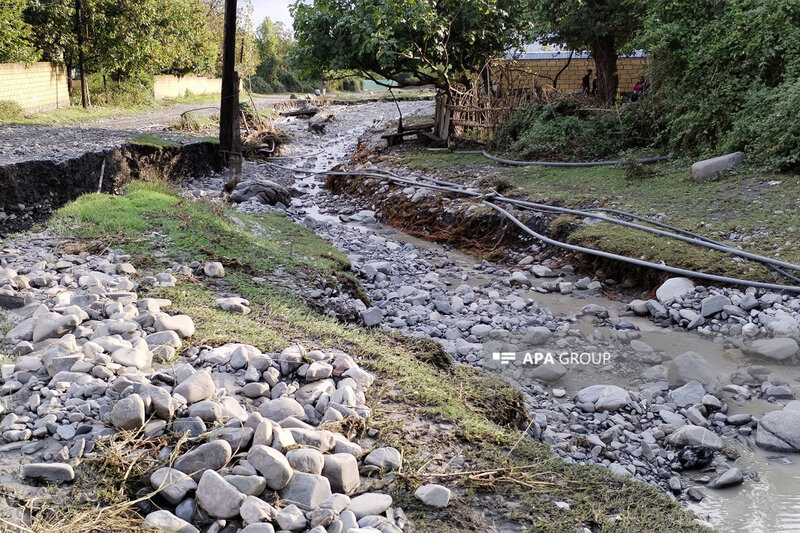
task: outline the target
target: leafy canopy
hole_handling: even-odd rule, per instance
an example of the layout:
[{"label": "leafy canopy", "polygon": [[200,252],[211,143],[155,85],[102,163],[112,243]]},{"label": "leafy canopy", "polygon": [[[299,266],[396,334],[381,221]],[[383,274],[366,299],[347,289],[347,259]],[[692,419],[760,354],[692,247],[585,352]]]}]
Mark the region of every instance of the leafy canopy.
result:
[{"label": "leafy canopy", "polygon": [[0,63],[7,62],[24,62],[28,63],[37,61],[41,54],[33,47],[30,41],[32,33],[32,26],[23,20],[22,14],[26,4],[26,0],[3,0],[0,4]]},{"label": "leafy canopy", "polygon": [[296,58],[303,70],[314,77],[332,71],[354,70],[369,77],[376,76],[405,85],[411,80],[417,84],[433,84],[451,94],[458,84],[469,86],[470,76],[480,71],[486,63],[509,48],[523,43],[531,27],[525,13],[528,3],[521,0],[414,0],[395,2],[380,0],[315,0],[312,5],[299,0],[291,7],[295,20],[294,27],[297,40]]}]

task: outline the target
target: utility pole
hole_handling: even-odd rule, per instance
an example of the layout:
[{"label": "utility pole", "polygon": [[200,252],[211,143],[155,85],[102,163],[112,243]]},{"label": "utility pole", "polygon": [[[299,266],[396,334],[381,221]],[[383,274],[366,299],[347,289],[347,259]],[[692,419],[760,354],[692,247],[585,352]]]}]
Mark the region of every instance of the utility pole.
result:
[{"label": "utility pole", "polygon": [[90,107],[90,99],[88,81],[85,68],[84,47],[84,37],[88,38],[88,28],[86,25],[84,9],[82,0],[75,0],[75,6],[76,12],[75,16],[76,32],[79,60],[79,66],[81,82],[82,104],[83,109]]},{"label": "utility pole", "polygon": [[231,192],[241,179],[242,158],[239,119],[239,79],[235,70],[236,42],[236,22],[237,0],[225,0],[224,34],[222,64],[222,80],[220,110],[220,151],[228,162],[230,171],[229,179],[224,189]]}]

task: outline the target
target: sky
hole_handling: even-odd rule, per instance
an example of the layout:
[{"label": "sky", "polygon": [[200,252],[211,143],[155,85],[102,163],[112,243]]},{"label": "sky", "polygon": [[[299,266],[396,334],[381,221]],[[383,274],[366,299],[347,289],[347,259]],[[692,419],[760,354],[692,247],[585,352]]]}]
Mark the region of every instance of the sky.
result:
[{"label": "sky", "polygon": [[258,27],[264,18],[268,16],[274,22],[282,22],[286,25],[287,29],[291,29],[293,20],[289,12],[289,6],[292,1],[288,0],[251,0],[254,9],[253,18],[254,27]]}]

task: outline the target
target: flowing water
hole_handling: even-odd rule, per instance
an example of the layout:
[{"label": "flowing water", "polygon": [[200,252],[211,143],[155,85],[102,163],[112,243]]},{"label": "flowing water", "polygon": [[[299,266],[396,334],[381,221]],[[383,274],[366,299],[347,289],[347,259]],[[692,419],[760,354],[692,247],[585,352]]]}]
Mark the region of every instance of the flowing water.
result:
[{"label": "flowing water", "polygon": [[[749,447],[738,446],[741,457],[733,464],[746,473],[745,484],[726,489],[703,489],[705,496],[702,502],[687,505],[690,509],[725,533],[800,533],[800,456],[774,454],[757,448],[751,437]],[[705,356],[724,384],[730,382],[729,376],[746,361],[732,359],[721,345],[695,333],[661,328],[644,318],[625,317],[639,328],[642,341],[671,358],[688,351],[697,352]],[[370,227],[363,230],[375,232],[391,240],[446,253],[446,262],[463,276],[449,280],[456,286],[465,282],[475,286],[492,283],[492,276],[474,268],[477,259],[467,254],[393,230]],[[518,296],[534,299],[538,304],[566,317],[575,317],[585,305],[594,304],[606,307],[612,320],[618,317],[623,303],[598,295],[540,293],[534,290],[519,290]],[[590,369],[577,373],[570,372],[560,384],[570,395],[585,386],[597,383],[611,383],[636,391],[639,383]],[[321,221],[341,223],[336,213],[328,213],[314,202],[316,194],[324,194],[320,177],[297,174],[296,185],[312,192],[300,202],[306,213]],[[323,156],[306,161],[305,166],[319,171],[331,167],[330,163],[352,150],[352,144],[337,138]],[[748,401],[738,405],[726,395],[730,413],[747,412],[757,417],[769,411],[780,408],[780,404],[757,400]],[[800,369],[795,367],[763,364],[799,391]],[[587,335],[598,328],[590,318],[579,318],[574,327]],[[687,474],[689,480],[708,473]],[[352,110],[336,110],[343,114],[359,111]],[[566,275],[566,281],[574,281],[576,276]],[[609,330],[601,330],[600,335],[610,334]]]}]

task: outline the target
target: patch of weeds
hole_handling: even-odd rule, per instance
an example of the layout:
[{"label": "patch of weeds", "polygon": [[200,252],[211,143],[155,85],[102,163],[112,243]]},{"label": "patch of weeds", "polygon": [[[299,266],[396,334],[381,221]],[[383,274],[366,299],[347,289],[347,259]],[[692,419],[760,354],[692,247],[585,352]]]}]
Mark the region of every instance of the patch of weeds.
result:
[{"label": "patch of weeds", "polygon": [[181,145],[173,141],[163,139],[151,134],[142,134],[132,137],[129,141],[130,143],[136,145],[148,146],[160,148],[169,147],[178,147]]},{"label": "patch of weeds", "polygon": [[169,129],[190,132],[196,132],[200,131],[201,127],[199,122],[193,113],[188,112],[181,115],[180,120],[175,124],[169,127]]},{"label": "patch of weeds", "polygon": [[0,100],[0,123],[10,122],[22,119],[25,117],[25,112],[16,102],[4,100]]},{"label": "patch of weeds", "polygon": [[646,165],[635,162],[624,165],[625,171],[625,179],[630,182],[636,182],[656,178],[662,174],[654,167],[650,165]]}]

